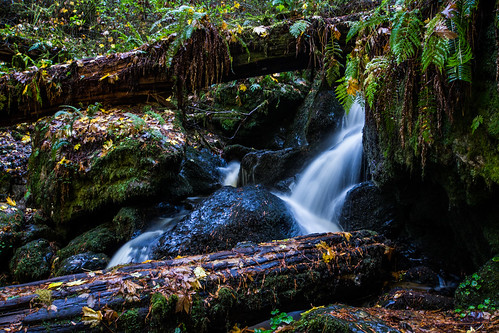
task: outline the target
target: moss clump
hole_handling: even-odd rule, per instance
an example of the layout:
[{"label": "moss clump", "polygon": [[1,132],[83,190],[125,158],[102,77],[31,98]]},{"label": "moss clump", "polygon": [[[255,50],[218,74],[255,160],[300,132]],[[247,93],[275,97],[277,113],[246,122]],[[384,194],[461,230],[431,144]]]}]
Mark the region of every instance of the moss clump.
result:
[{"label": "moss clump", "polygon": [[[35,205],[42,207],[58,225],[58,229],[63,235],[74,226],[68,222],[92,213],[96,213],[111,206],[118,206],[130,202],[164,194],[175,196],[174,190],[167,185],[178,178],[178,173],[183,155],[182,150],[165,140],[156,140],[152,138],[145,142],[143,138],[147,133],[139,137],[120,136],[105,141],[107,134],[101,133],[101,137],[94,133],[87,134],[94,137],[64,137],[67,133],[56,128],[58,123],[50,123],[40,122],[36,127],[33,143],[33,152],[29,161],[29,176],[28,185]],[[137,136],[146,129],[131,129]],[[86,143],[79,148],[79,142]]]},{"label": "moss clump", "polygon": [[119,318],[118,325],[119,323],[119,331],[123,331],[126,333],[130,333],[145,332],[145,323],[143,318],[137,309],[130,309],[124,311]]},{"label": "moss clump", "polygon": [[120,209],[120,210],[117,214],[113,219],[112,223],[114,231],[117,235],[121,235],[121,238],[129,239],[136,231],[144,227],[145,220],[143,215],[140,210],[135,208],[129,207],[125,207]]},{"label": "moss clump", "polygon": [[469,276],[460,284],[455,293],[455,298],[456,306],[462,309],[467,309],[471,307],[478,308],[486,308],[499,307],[499,255],[497,255],[490,260],[477,272]]},{"label": "moss clump", "polygon": [[0,210],[0,264],[5,267],[13,253],[14,248],[19,244],[21,237],[21,231],[22,227],[25,222],[25,218],[23,212],[18,209],[13,207],[10,207],[5,210]]},{"label": "moss clump", "polygon": [[350,331],[347,324],[341,320],[335,317],[328,314],[326,309],[316,309],[318,310],[313,310],[303,315],[301,319],[294,325],[296,332],[323,333],[349,333]]},{"label": "moss clump", "polygon": [[123,241],[125,236],[115,233],[111,225],[109,224],[105,224],[90,230],[71,240],[68,245],[59,251],[58,252],[59,261],[61,261],[71,256],[87,252],[102,253],[110,255],[115,251],[121,241]]},{"label": "moss clump", "polygon": [[44,279],[50,275],[51,264],[54,253],[54,250],[49,242],[43,239],[39,239],[28,243],[16,250],[14,255],[10,262],[10,270],[15,279],[20,282],[25,282]]},{"label": "moss clump", "polygon": [[169,330],[169,329],[174,330],[176,322],[174,319],[176,302],[178,301],[178,297],[175,295],[170,296],[168,299],[163,295],[159,293],[155,293],[151,298],[150,324],[149,324],[150,332],[165,332]]}]

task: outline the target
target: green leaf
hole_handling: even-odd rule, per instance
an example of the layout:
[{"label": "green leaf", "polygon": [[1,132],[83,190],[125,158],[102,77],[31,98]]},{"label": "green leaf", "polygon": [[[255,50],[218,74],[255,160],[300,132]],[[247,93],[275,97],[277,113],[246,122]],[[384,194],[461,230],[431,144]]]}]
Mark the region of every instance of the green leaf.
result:
[{"label": "green leaf", "polygon": [[306,31],[306,30],[310,25],[311,23],[307,21],[303,20],[298,20],[300,21],[296,21],[293,25],[290,26],[289,30],[290,34],[296,38],[297,38]]}]

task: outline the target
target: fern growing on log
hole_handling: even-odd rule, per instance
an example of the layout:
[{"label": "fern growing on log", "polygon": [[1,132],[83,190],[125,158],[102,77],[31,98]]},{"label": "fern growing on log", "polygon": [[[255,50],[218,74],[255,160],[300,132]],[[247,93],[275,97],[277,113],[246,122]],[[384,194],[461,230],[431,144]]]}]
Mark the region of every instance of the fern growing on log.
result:
[{"label": "fern growing on log", "polygon": [[397,64],[399,64],[408,59],[416,56],[421,46],[421,29],[422,23],[418,17],[420,13],[416,10],[411,12],[400,10],[394,16],[392,23],[392,28],[390,40],[390,46],[396,60]]}]

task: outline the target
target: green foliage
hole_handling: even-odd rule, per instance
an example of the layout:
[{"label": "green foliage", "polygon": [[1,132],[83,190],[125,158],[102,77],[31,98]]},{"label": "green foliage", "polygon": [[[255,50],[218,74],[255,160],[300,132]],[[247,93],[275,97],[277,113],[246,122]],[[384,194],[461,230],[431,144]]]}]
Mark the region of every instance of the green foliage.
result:
[{"label": "green foliage", "polygon": [[324,67],[326,72],[326,79],[329,85],[332,86],[333,82],[337,80],[340,76],[340,70],[343,66],[340,61],[342,53],[341,49],[338,42],[337,43],[332,37],[330,41],[327,45],[324,57],[325,58],[324,63],[325,63]]},{"label": "green foliage", "polygon": [[419,11],[416,10],[411,12],[409,11],[401,10],[396,12],[392,20],[392,30],[390,38],[390,46],[396,60],[397,64],[399,64],[408,59],[415,57],[421,45],[421,31],[422,23],[419,18]]},{"label": "green foliage", "polygon": [[473,119],[471,127],[472,130],[472,134],[474,134],[474,133],[483,122],[483,117],[480,115],[478,115]]},{"label": "green foliage", "polygon": [[381,56],[377,57],[374,57],[366,66],[364,74],[365,78],[364,85],[364,89],[365,99],[371,108],[373,107],[376,98],[381,86],[382,82],[384,82],[386,72],[390,65],[389,59],[385,56]]},{"label": "green foliage", "polygon": [[303,34],[307,29],[310,25],[311,23],[307,21],[303,20],[298,20],[292,25],[291,25],[289,30],[290,34],[297,38]]},{"label": "green foliage", "polygon": [[271,312],[272,316],[273,316],[270,320],[270,324],[271,330],[267,330],[255,329],[254,332],[257,333],[271,333],[278,329],[280,325],[285,324],[289,324],[293,322],[294,320],[291,316],[284,312],[281,312],[277,309]]}]

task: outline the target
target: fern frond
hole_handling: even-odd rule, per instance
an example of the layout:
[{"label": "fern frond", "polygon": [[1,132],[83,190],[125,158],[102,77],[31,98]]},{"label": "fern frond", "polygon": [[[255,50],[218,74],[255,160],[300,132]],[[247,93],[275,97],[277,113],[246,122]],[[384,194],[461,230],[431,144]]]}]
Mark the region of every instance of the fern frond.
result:
[{"label": "fern frond", "polygon": [[415,56],[421,46],[421,31],[422,23],[418,17],[418,11],[406,12],[408,11],[398,11],[395,15],[393,19],[391,36],[390,37],[390,47],[396,58],[397,64],[399,64],[406,60]]},{"label": "fern frond", "polygon": [[336,97],[340,103],[341,103],[345,110],[350,110],[350,109],[354,102],[356,96],[354,96],[348,93],[348,82],[344,77],[337,81],[339,83],[335,89]]},{"label": "fern frond", "polygon": [[340,74],[340,68],[343,66],[340,61],[341,57],[342,51],[338,43],[331,38],[330,44],[327,44],[324,59],[326,75],[326,79],[329,85],[332,86],[333,82],[339,78]]},{"label": "fern frond", "polygon": [[298,20],[300,21],[296,21],[293,25],[290,26],[289,30],[290,34],[296,38],[303,34],[310,25],[311,23],[307,21],[303,20]]},{"label": "fern frond", "polygon": [[372,108],[374,104],[375,99],[379,92],[379,88],[381,87],[381,83],[384,79],[384,75],[389,67],[390,66],[390,62],[388,58],[384,56],[380,56],[378,57],[374,57],[366,66],[364,74],[365,78],[364,83],[364,92],[365,98],[370,107]]}]

